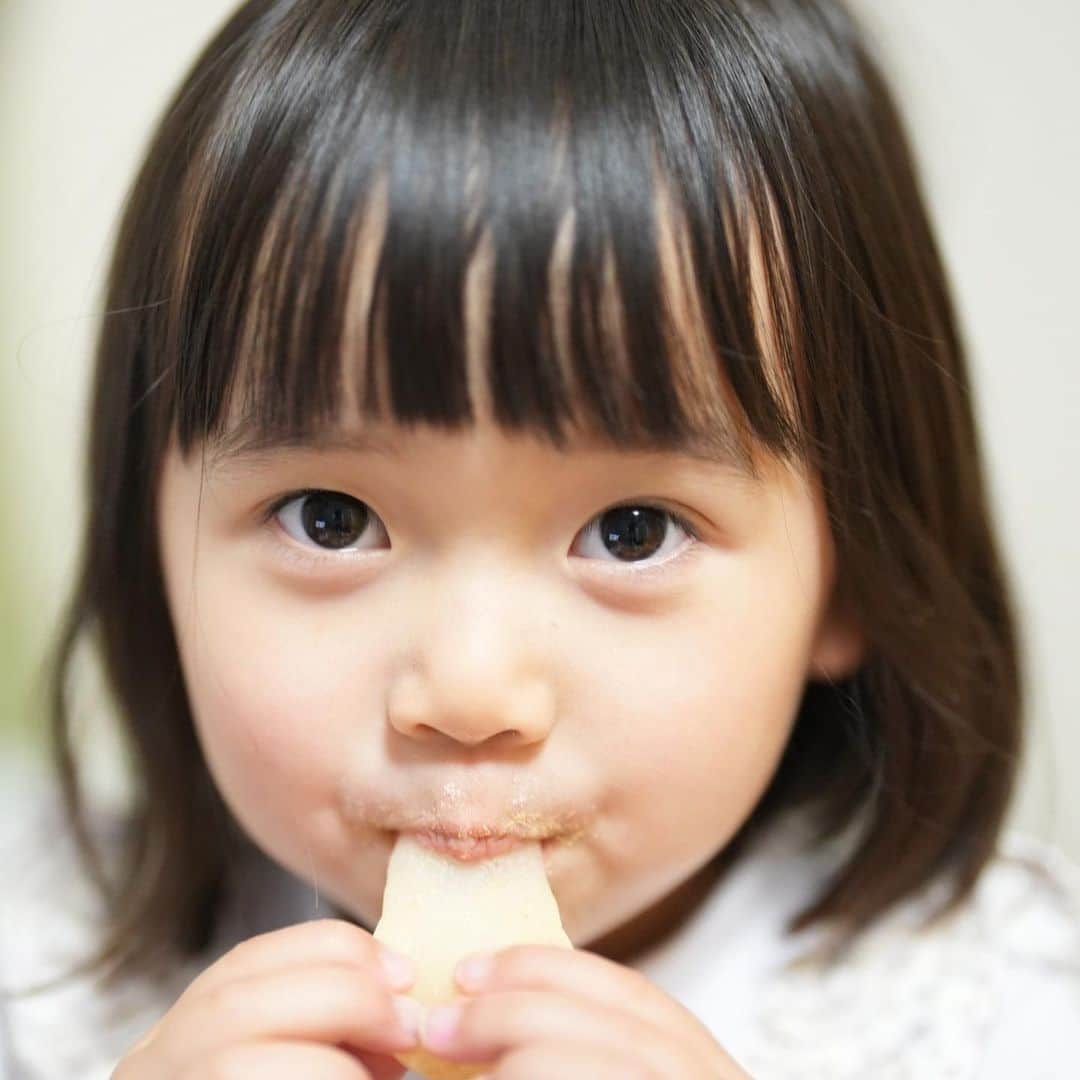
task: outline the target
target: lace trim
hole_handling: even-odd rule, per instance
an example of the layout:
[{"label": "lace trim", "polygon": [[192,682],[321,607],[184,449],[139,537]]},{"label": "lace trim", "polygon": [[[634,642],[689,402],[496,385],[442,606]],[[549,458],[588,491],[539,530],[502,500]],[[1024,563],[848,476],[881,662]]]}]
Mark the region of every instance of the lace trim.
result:
[{"label": "lace trim", "polygon": [[1019,965],[1054,974],[1070,973],[1080,986],[1080,872],[1061,853],[1027,836],[1007,833],[997,858],[984,872],[969,903],[929,932],[919,932],[917,924],[942,898],[942,884],[883,919],[856,944],[847,960],[830,971],[818,967],[775,971],[767,981],[759,1017],[755,1050],[744,1055],[745,1066],[758,1080],[853,1080],[870,1076],[884,1080],[930,1076],[951,1080],[975,1077],[991,1030],[1000,1021],[1005,975]]}]

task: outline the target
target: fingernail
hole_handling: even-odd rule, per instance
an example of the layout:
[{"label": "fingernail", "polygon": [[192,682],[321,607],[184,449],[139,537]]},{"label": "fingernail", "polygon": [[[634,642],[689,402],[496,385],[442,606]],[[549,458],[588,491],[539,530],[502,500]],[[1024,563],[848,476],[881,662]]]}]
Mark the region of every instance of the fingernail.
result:
[{"label": "fingernail", "polygon": [[408,1038],[414,1041],[418,1039],[425,1012],[423,1005],[414,999],[406,996],[394,995],[392,999],[392,1004],[401,1026]]},{"label": "fingernail", "polygon": [[462,1011],[461,1004],[453,1004],[428,1009],[421,1035],[421,1040],[424,1045],[432,1049],[448,1049],[458,1028]]},{"label": "fingernail", "polygon": [[458,963],[455,969],[455,977],[463,988],[473,990],[481,988],[488,980],[494,967],[494,956],[487,953],[479,953],[465,958]]},{"label": "fingernail", "polygon": [[403,955],[382,947],[379,951],[379,961],[391,987],[403,989],[411,985],[415,977],[415,970],[411,961]]}]

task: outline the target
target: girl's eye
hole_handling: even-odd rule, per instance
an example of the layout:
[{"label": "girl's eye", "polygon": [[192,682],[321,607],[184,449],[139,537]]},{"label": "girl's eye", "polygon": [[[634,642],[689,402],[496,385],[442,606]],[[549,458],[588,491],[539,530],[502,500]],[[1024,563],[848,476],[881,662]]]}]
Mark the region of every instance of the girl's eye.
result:
[{"label": "girl's eye", "polygon": [[[626,504],[611,508],[596,517],[579,535],[585,543],[583,557],[598,559],[603,562],[634,564],[649,561],[649,569],[664,565],[694,546],[699,537],[695,528],[682,515],[663,507],[640,504]],[[345,494],[322,490],[310,490],[290,494],[275,502],[264,515],[266,522],[277,518],[285,532],[307,551],[291,550],[289,555],[300,560],[325,559],[327,553],[338,551],[373,550],[369,547],[354,547],[367,533],[376,532],[389,539],[381,519],[365,504]],[[687,535],[692,542],[681,547],[671,544],[672,532],[671,526]],[[677,553],[673,558],[656,559],[655,555],[673,550]]]},{"label": "girl's eye", "polygon": [[[612,508],[597,516],[580,535],[591,544],[592,551],[586,551],[586,557],[596,557],[608,562],[600,552],[606,551],[615,557],[614,562],[638,563],[651,559],[650,568],[658,563],[662,565],[672,560],[665,558],[653,559],[658,552],[672,551],[670,523],[687,535],[692,542],[698,539],[697,531],[685,518],[673,511],[657,506],[628,504]],[[680,554],[693,544],[673,548]]]},{"label": "girl's eye", "polygon": [[[357,550],[353,545],[368,532],[386,532],[378,516],[365,504],[347,495],[335,492],[318,490],[291,494],[273,505],[267,513],[267,520],[277,517],[286,533],[302,545],[308,547],[312,544],[323,551]],[[372,529],[373,523],[378,523],[378,527]]]}]

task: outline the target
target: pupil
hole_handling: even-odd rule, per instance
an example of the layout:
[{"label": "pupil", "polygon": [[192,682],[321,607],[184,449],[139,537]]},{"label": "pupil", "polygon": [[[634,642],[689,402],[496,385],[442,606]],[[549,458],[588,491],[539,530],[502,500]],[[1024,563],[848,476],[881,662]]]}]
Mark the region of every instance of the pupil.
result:
[{"label": "pupil", "polygon": [[624,555],[632,562],[647,558],[661,547],[666,531],[666,513],[657,509],[636,507],[620,507],[605,513],[600,524],[605,544],[613,554]]},{"label": "pupil", "polygon": [[317,494],[307,497],[302,508],[302,517],[305,530],[312,540],[327,547],[336,549],[346,547],[353,542],[362,534],[367,518],[366,508],[354,501],[346,501],[343,497]]}]

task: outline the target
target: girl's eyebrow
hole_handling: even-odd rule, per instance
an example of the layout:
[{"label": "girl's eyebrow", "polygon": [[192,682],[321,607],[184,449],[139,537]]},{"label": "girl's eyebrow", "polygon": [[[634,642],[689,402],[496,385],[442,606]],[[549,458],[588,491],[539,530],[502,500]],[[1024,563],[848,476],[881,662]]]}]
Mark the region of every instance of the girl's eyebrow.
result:
[{"label": "girl's eyebrow", "polygon": [[[401,457],[400,445],[394,437],[372,428],[342,432],[335,430],[312,434],[267,433],[242,426],[212,442],[207,457],[211,470],[216,472],[232,467],[255,468],[268,463],[277,455],[290,450],[317,453],[334,453],[371,454],[387,458]],[[676,445],[597,439],[570,447],[567,453],[595,451],[626,454],[644,461],[651,459],[661,461],[676,457],[683,457],[732,472],[742,479],[753,481],[759,479],[747,454],[738,449],[725,431],[687,435]]]},{"label": "girl's eyebrow", "polygon": [[269,433],[242,426],[211,442],[208,460],[212,470],[216,471],[231,465],[258,464],[258,459],[265,458],[290,450],[305,450],[317,453],[346,452],[359,454],[371,453],[387,457],[399,456],[399,451],[392,439],[372,429],[344,432],[331,430],[324,433],[309,434]]}]

